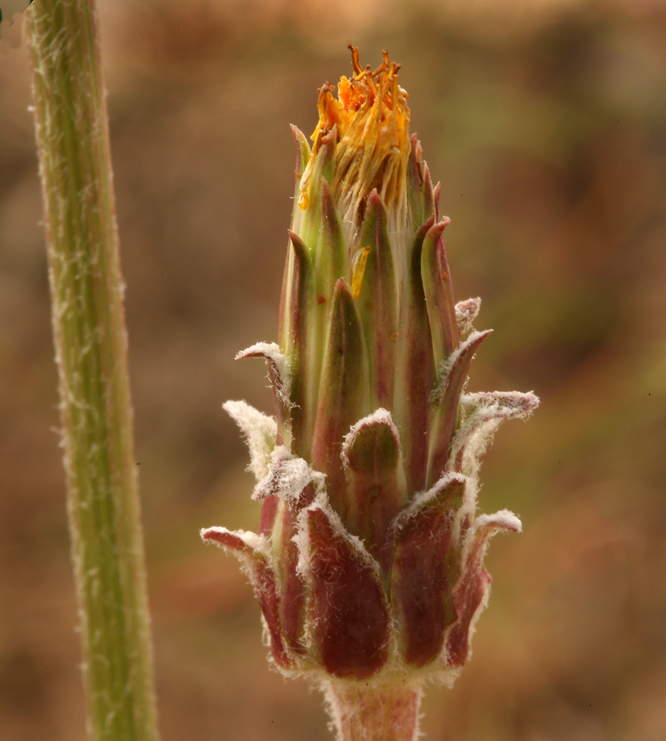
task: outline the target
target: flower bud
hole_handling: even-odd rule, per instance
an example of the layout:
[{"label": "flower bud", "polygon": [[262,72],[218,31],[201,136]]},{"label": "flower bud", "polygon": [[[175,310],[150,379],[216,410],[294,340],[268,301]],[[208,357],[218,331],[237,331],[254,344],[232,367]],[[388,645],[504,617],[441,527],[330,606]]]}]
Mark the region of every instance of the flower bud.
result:
[{"label": "flower bud", "polygon": [[361,67],[356,49],[352,47],[353,76],[319,89],[319,120],[310,147],[303,133],[293,128],[298,150],[295,200],[280,305],[277,344],[258,343],[237,357],[265,357],[275,398],[276,418],[269,418],[240,401],[224,405],[247,438],[257,483],[253,496],[263,503],[259,535],[210,527],[201,534],[236,555],[244,564],[259,600],[275,663],[285,671],[352,679],[413,675],[451,678],[468,658],[471,630],[487,600],[490,578],[482,564],[489,538],[498,531],[521,531],[520,521],[507,511],[476,517],[479,458],[501,420],[528,416],[539,403],[533,393],[463,393],[473,357],[490,333],[472,331],[481,300],[455,302],[443,234],[450,220],[439,213],[439,185],[434,188],[417,139],[410,136],[407,94],[398,84],[398,66],[385,54],[379,68]]}]

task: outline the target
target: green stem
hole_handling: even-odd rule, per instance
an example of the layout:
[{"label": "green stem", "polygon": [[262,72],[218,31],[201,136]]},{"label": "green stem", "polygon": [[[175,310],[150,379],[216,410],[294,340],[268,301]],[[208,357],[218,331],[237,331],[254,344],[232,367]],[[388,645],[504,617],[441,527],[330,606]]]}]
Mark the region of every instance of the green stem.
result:
[{"label": "green stem", "polygon": [[372,681],[334,679],[323,683],[322,688],[326,697],[328,709],[337,733],[337,741],[414,741],[418,737],[419,711],[421,696],[421,685],[419,680],[403,681],[398,680]]},{"label": "green stem", "polygon": [[158,737],[153,684],[151,647],[136,472],[133,450],[132,413],[127,370],[127,348],[106,108],[101,70],[97,20],[94,0],[35,0],[29,11],[33,91],[37,139],[44,204],[55,344],[59,379],[72,549],[82,634],[85,680],[91,736],[96,741],[155,741]]}]

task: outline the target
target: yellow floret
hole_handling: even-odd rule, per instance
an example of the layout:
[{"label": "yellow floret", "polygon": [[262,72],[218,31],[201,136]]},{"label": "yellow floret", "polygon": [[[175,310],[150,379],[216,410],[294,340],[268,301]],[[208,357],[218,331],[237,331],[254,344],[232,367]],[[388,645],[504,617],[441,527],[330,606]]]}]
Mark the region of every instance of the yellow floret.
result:
[{"label": "yellow floret", "polygon": [[[360,67],[357,48],[350,46],[354,73],[351,78],[341,77],[337,87],[337,99],[334,94],[336,89],[327,83],[320,89],[318,103],[319,120],[312,136],[314,142],[312,164],[324,138],[336,128],[335,164],[332,185],[333,196],[344,222],[357,225],[362,217],[368,195],[376,189],[396,222],[400,222],[406,215],[406,169],[410,151],[409,130],[410,111],[407,105],[407,94],[398,84],[398,64],[391,62],[387,52],[383,52],[383,63],[375,70]],[[301,183],[301,191],[305,195],[310,173],[307,168]],[[306,208],[305,199],[301,197],[300,208]]]}]

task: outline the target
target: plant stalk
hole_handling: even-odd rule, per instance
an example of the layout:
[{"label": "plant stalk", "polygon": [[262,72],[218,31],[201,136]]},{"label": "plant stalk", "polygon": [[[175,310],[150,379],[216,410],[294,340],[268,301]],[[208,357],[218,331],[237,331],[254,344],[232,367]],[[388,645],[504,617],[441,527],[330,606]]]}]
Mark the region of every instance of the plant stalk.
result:
[{"label": "plant stalk", "polygon": [[158,741],[153,678],[152,655],[132,425],[132,413],[127,367],[127,347],[105,95],[101,71],[98,23],[94,0],[35,0],[28,12],[36,132],[44,205],[54,338],[59,379],[60,405],[72,548],[83,648],[83,661],[90,736],[95,741]]},{"label": "plant stalk", "polygon": [[384,682],[379,681],[345,680],[328,680],[322,686],[327,702],[328,709],[337,732],[337,741],[416,741],[418,736],[419,710],[422,693],[420,680]]}]

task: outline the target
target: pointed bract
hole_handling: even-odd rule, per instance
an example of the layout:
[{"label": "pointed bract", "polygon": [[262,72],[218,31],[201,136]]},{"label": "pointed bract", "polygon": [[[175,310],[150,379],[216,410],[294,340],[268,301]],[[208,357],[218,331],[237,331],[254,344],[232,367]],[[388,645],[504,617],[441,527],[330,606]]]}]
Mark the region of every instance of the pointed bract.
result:
[{"label": "pointed bract", "polygon": [[263,357],[266,361],[270,383],[273,389],[277,415],[280,427],[283,428],[290,418],[291,403],[290,394],[291,377],[286,358],[276,343],[266,343],[260,342],[236,354],[236,359]]},{"label": "pointed bract", "polygon": [[398,329],[398,295],[392,248],[388,233],[388,221],[385,207],[377,192],[373,191],[369,197],[359,239],[360,250],[369,250],[365,255],[363,275],[358,288],[353,290],[365,337],[370,376],[373,380],[370,389],[370,407],[392,406],[394,387],[396,340]]},{"label": "pointed bract", "polygon": [[424,193],[424,165],[422,157],[422,150],[421,145],[417,138],[416,133],[410,137],[410,153],[407,168],[407,188],[409,209],[414,223],[419,224],[423,224],[432,214],[426,212]]},{"label": "pointed bract", "polygon": [[321,247],[318,254],[317,270],[322,279],[322,288],[325,292],[326,298],[330,300],[336,281],[347,276],[347,247],[340,218],[334,203],[327,180],[322,180],[321,187],[322,211],[322,236]]},{"label": "pointed bract", "polygon": [[440,221],[440,209],[439,205],[441,192],[441,183],[438,182],[435,186],[433,190],[433,196],[435,212],[435,221],[438,222]]},{"label": "pointed bract", "polygon": [[459,342],[458,333],[450,274],[442,233],[451,220],[445,218],[429,230],[424,239],[421,260],[422,277],[433,345],[433,353],[436,366],[444,361],[457,349]]},{"label": "pointed bract", "polygon": [[430,399],[435,381],[435,369],[431,336],[421,274],[421,256],[424,239],[434,220],[432,216],[417,232],[409,251],[409,255],[406,284],[403,289],[404,295],[397,351],[398,363],[398,390],[395,399],[396,422],[401,434],[407,490],[412,493],[422,490],[426,484],[431,406]]},{"label": "pointed bract", "polygon": [[480,460],[497,428],[505,419],[518,418],[526,419],[539,405],[539,400],[533,392],[524,393],[523,392],[485,392],[462,395],[461,400],[461,409],[464,416],[452,442],[449,466],[454,470],[473,475],[477,474]]},{"label": "pointed bract", "polygon": [[455,576],[450,567],[452,559],[449,552],[454,531],[455,514],[461,508],[466,481],[464,476],[449,474],[441,479],[432,489],[416,498],[409,507],[400,514],[395,524],[395,551],[391,593],[392,604],[397,617],[400,649],[406,663],[421,667],[436,659],[442,650],[446,628],[455,621],[456,616],[451,593]]},{"label": "pointed bract", "polygon": [[[290,504],[281,499],[278,508],[279,529],[273,528],[271,544],[276,557],[280,596],[279,613],[283,641],[294,655],[301,656],[307,653],[305,634],[306,585],[298,568],[300,556],[297,542],[299,531],[299,514],[301,509],[298,505]],[[310,505],[315,495],[313,484],[308,484],[301,493],[302,506]]]},{"label": "pointed bract", "polygon": [[458,616],[446,639],[446,659],[448,667],[458,667],[463,665],[468,658],[470,643],[478,617],[486,605],[491,580],[490,576],[483,566],[483,559],[490,538],[499,531],[520,532],[522,527],[519,519],[510,512],[504,510],[491,516],[485,515],[480,516],[468,532],[463,549],[461,577],[453,592],[453,604]]},{"label": "pointed bract", "polygon": [[315,503],[302,513],[304,534],[299,542],[301,553],[301,570],[309,585],[308,615],[312,633],[311,639],[327,672],[336,677],[368,678],[380,670],[387,661],[390,619],[387,602],[376,564],[357,539],[349,535],[335,514],[325,506]]},{"label": "pointed bract", "polygon": [[351,292],[344,280],[339,280],[336,285],[329,323],[326,348],[323,360],[312,456],[314,468],[326,474],[328,495],[333,508],[343,517],[345,509],[344,476],[340,454],[344,437],[350,427],[363,413],[365,404],[367,376],[365,368],[365,355],[361,328]]},{"label": "pointed bract", "polygon": [[345,470],[347,486],[346,526],[352,534],[361,537],[369,551],[381,566],[382,572],[386,575],[390,568],[392,556],[392,523],[402,504],[404,494],[400,474],[401,453],[399,435],[389,412],[384,409],[379,409],[371,415],[362,419],[353,426],[345,438],[342,450],[342,459]]},{"label": "pointed bract", "polygon": [[294,232],[290,232],[290,246],[282,292],[282,312],[278,329],[279,339],[290,367],[290,423],[281,431],[286,443],[293,443],[293,451],[298,454],[304,454],[308,450],[302,446],[311,434],[314,420],[310,411],[314,384],[310,370],[316,356],[316,351],[314,334],[315,328],[309,314],[309,309],[314,299],[314,286],[313,267],[306,247],[301,239]]},{"label": "pointed bract", "polygon": [[428,217],[431,215],[435,215],[438,209],[429,169],[424,161],[423,164],[423,198],[424,214]]},{"label": "pointed bract", "polygon": [[492,330],[487,330],[483,332],[475,332],[449,357],[447,369],[433,395],[433,400],[435,408],[432,425],[432,442],[429,455],[427,482],[433,482],[439,478],[446,469],[450,447],[458,420],[459,400],[464,387],[471,362],[476,352],[484,340],[488,337]]},{"label": "pointed bract", "polygon": [[311,157],[311,152],[309,144],[305,135],[299,128],[291,124],[291,130],[297,145],[297,158],[295,174],[298,181],[300,181]]},{"label": "pointed bract", "polygon": [[232,532],[220,527],[201,529],[202,540],[215,543],[239,559],[248,575],[261,609],[270,638],[272,655],[277,664],[284,668],[290,668],[292,663],[283,641],[279,616],[280,601],[275,574],[269,562],[267,543],[264,537],[242,531]]}]

